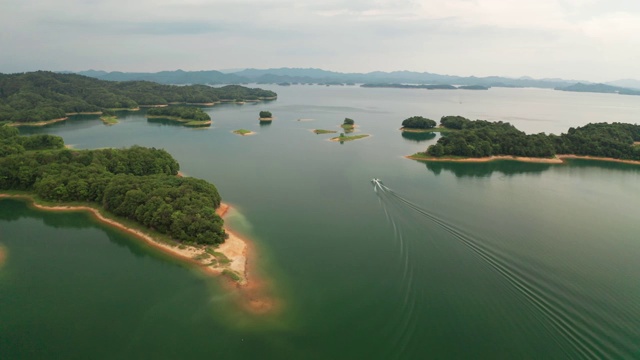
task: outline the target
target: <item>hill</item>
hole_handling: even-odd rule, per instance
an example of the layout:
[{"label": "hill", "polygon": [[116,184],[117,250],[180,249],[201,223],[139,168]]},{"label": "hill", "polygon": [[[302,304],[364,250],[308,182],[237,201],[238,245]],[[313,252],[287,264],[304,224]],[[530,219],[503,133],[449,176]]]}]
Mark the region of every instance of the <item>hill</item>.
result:
[{"label": "hill", "polygon": [[105,109],[134,109],[139,106],[164,105],[171,103],[213,103],[219,101],[240,99],[255,100],[274,98],[278,95],[270,90],[253,89],[237,85],[230,85],[218,88],[202,85],[180,86],[165,85],[144,81],[112,82],[75,74],[64,74],[41,71],[34,72],[7,75],[0,73],[0,121],[22,123],[39,122],[62,118],[69,114],[87,112],[100,112]]}]

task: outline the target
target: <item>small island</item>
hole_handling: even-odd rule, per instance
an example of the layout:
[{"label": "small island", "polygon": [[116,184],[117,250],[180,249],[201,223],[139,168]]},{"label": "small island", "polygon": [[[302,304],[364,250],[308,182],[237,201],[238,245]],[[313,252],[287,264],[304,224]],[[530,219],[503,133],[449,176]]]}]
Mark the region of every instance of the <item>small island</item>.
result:
[{"label": "small island", "polygon": [[178,106],[168,106],[166,107],[158,107],[152,108],[147,111],[147,118],[151,119],[156,118],[160,118],[177,121],[188,127],[193,127],[210,126],[212,122],[210,116],[201,109],[196,107]]},{"label": "small island", "polygon": [[573,158],[622,162],[640,165],[640,147],[633,145],[640,141],[640,125],[620,123],[591,123],[582,127],[572,128],[560,135],[539,133],[540,134],[526,134],[508,123],[479,120],[472,121],[460,116],[443,116],[440,125],[453,131],[443,134],[434,145],[429,146],[425,151],[407,157],[415,160],[432,161],[446,161],[479,162],[497,160],[514,160],[531,162],[560,163],[565,159],[575,159]]},{"label": "small island", "polygon": [[273,119],[272,113],[269,111],[260,111],[259,114],[259,121],[272,121]]},{"label": "small island", "polygon": [[246,129],[237,129],[239,130],[234,130],[233,133],[238,135],[245,136],[252,135],[256,133]]},{"label": "small island", "polygon": [[341,133],[338,137],[334,137],[330,139],[330,141],[343,143],[348,141],[352,141],[368,137],[370,136],[367,134],[363,134],[348,136],[343,133]]},{"label": "small island", "polygon": [[337,133],[337,131],[331,130],[319,129],[315,129],[312,131],[316,134],[328,134]]},{"label": "small island", "polygon": [[355,122],[354,120],[349,118],[345,118],[342,125],[341,126],[345,131],[347,133],[353,132],[355,128]]},{"label": "small island", "polygon": [[100,115],[100,119],[104,124],[109,126],[117,124],[119,122],[117,117],[114,111],[112,110],[107,109],[103,111],[101,117]]}]

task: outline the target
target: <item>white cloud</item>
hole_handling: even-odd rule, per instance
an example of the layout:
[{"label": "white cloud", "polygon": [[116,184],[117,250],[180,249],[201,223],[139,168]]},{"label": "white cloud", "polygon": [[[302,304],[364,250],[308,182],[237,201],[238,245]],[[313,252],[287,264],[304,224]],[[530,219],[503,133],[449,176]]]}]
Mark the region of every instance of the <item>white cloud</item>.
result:
[{"label": "white cloud", "polygon": [[322,67],[337,71],[412,70],[467,75],[494,75],[580,78],[598,80],[627,77],[640,78],[636,60],[640,55],[640,3],[623,0],[538,0],[534,1],[484,0],[327,0],[323,1],[259,0],[71,0],[63,2],[44,0],[6,0],[0,3],[0,46],[7,55],[0,57],[0,72],[42,69],[83,69],[100,67],[107,70],[150,71],[180,68],[187,69],[206,69],[228,67]]}]

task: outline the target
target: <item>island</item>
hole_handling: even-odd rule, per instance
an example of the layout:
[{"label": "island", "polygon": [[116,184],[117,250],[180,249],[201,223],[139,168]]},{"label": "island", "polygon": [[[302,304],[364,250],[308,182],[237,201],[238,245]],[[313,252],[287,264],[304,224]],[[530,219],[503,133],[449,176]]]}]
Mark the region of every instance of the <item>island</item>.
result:
[{"label": "island", "polygon": [[334,137],[330,139],[330,141],[343,143],[348,141],[352,141],[368,137],[369,136],[371,136],[367,134],[363,134],[348,136],[343,133],[341,133],[338,137]]},{"label": "island", "polygon": [[68,116],[78,114],[103,114],[105,110],[125,110],[134,111],[142,107],[166,106],[170,104],[203,104],[212,105],[218,102],[239,99],[249,99],[257,101],[277,99],[277,94],[272,91],[235,85],[229,85],[218,88],[204,85],[192,85],[184,86],[164,85],[146,81],[108,81],[75,74],[66,74],[42,71],[15,74],[0,74],[0,123],[10,123],[17,126],[24,125],[38,126],[66,120]]},{"label": "island", "polygon": [[259,114],[259,121],[272,121],[273,119],[272,113],[269,111],[260,111]]},{"label": "island", "polygon": [[631,89],[623,87],[609,85],[600,83],[596,84],[591,84],[578,83],[568,86],[556,87],[555,90],[563,91],[576,92],[606,93],[626,95],[640,95],[640,90],[635,89]]},{"label": "island", "polygon": [[447,84],[426,84],[412,85],[408,84],[388,83],[366,83],[361,85],[361,87],[372,88],[389,88],[412,89],[442,90],[488,90],[489,87],[481,85],[469,85],[455,86]]},{"label": "island", "polygon": [[[254,312],[267,312],[273,310],[274,300],[264,296],[262,282],[247,276],[247,241],[224,227],[223,217],[231,208],[222,202],[215,185],[203,180],[179,175],[179,164],[166,150],[136,146],[120,149],[74,150],[65,148],[62,138],[51,135],[20,136],[17,128],[0,125],[0,201],[4,198],[24,199],[40,209],[50,211],[86,211],[103,223],[129,233],[161,251],[191,264],[208,274],[221,276],[245,297],[241,299],[248,310]],[[0,263],[8,256],[0,243]]]},{"label": "island", "polygon": [[109,126],[117,124],[119,122],[117,117],[114,111],[108,109],[103,111],[100,117],[100,119],[104,124]]},{"label": "island", "polygon": [[349,118],[345,118],[342,125],[341,126],[345,131],[347,133],[353,132],[355,128],[355,122],[354,120]]},{"label": "island", "polygon": [[212,122],[210,116],[201,109],[196,107],[178,106],[168,106],[166,107],[158,107],[152,108],[147,111],[147,118],[150,119],[159,118],[171,120],[179,122],[189,127],[193,127],[210,126]]},{"label": "island", "polygon": [[576,158],[611,161],[640,164],[640,147],[633,145],[640,141],[640,125],[620,123],[591,123],[581,127],[572,128],[560,135],[540,133],[536,134],[526,134],[508,123],[479,120],[472,121],[461,116],[443,116],[440,125],[456,131],[448,132],[438,139],[437,143],[428,147],[426,151],[409,156],[411,159],[427,161],[456,161],[473,162],[499,160],[515,160],[533,162],[560,163],[565,159]]},{"label": "island", "polygon": [[246,136],[255,134],[256,133],[246,129],[237,129],[239,130],[234,130],[233,133],[236,134],[243,136]]},{"label": "island", "polygon": [[402,122],[402,127],[400,130],[404,131],[415,132],[429,132],[438,131],[435,129],[437,122],[431,119],[426,118],[421,116],[413,116],[406,119]]},{"label": "island", "polygon": [[[316,134],[328,134],[337,133],[337,131],[331,130],[319,129],[315,129],[312,131]],[[299,119],[298,121],[300,121]]]}]

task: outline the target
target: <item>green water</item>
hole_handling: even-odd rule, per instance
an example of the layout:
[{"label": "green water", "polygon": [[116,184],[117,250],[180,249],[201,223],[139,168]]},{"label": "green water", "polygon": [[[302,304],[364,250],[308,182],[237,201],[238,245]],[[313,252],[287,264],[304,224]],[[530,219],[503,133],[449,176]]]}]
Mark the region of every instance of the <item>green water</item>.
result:
[{"label": "green water", "polygon": [[[436,141],[437,137],[402,135],[398,130],[402,119],[416,114],[436,118],[447,114],[507,121],[528,132],[558,132],[596,120],[636,122],[640,114],[640,97],[599,94],[578,94],[531,89],[493,89],[481,92],[459,92],[343,87],[293,86],[274,88],[280,99],[269,104],[219,105],[206,110],[214,120],[213,127],[204,131],[146,121],[142,114],[124,115],[118,125],[106,127],[95,117],[83,117],[23,133],[55,133],[79,148],[140,145],[165,148],[177,158],[186,174],[214,182],[227,202],[237,209],[228,222],[235,229],[256,241],[259,270],[283,304],[280,314],[256,316],[237,308],[234,296],[218,284],[80,213],[55,214],[35,211],[15,199],[0,201],[0,240],[9,254],[0,272],[0,359],[54,358],[303,358],[307,359],[524,358],[640,358],[640,166],[572,160],[567,166],[508,162],[477,164],[428,164],[402,159]],[[351,117],[370,138],[342,144],[327,141],[332,135],[314,135],[311,129],[336,129],[345,117]],[[257,123],[258,111],[271,110],[276,118],[270,126]],[[245,138],[231,133],[241,127],[258,133]],[[381,178],[385,186],[372,186],[370,179]]]}]

